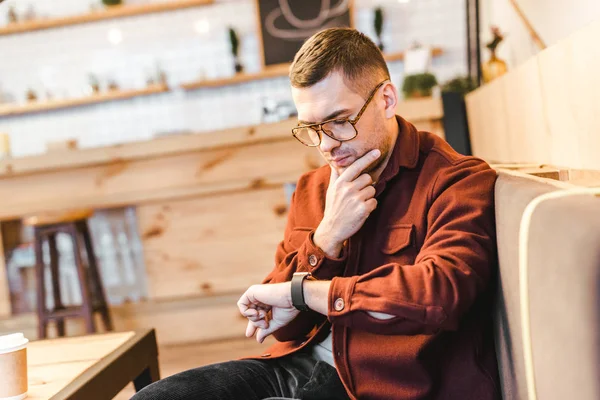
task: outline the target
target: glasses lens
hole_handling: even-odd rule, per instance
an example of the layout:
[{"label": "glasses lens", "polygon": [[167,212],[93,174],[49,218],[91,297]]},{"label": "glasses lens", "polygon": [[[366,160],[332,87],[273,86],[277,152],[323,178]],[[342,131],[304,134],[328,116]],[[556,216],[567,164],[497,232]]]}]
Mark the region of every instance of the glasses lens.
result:
[{"label": "glasses lens", "polygon": [[314,129],[310,128],[298,128],[294,130],[295,137],[300,141],[306,145],[311,146],[318,146],[320,143],[320,138],[318,133]]},{"label": "glasses lens", "polygon": [[334,120],[323,125],[322,127],[325,132],[336,139],[343,141],[352,139],[356,136],[356,132],[352,124],[346,120]]}]

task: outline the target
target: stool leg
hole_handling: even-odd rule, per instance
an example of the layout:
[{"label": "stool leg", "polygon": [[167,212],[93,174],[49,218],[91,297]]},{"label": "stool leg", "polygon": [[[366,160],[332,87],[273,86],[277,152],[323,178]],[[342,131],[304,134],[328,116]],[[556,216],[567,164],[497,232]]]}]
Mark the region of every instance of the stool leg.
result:
[{"label": "stool leg", "polygon": [[[51,271],[54,305],[54,310],[59,310],[64,309],[64,305],[62,304],[62,300],[59,277],[59,255],[56,243],[56,233],[51,233],[48,237],[49,250],[50,254],[50,267]],[[58,337],[62,337],[65,336],[65,322],[63,318],[56,319]]]},{"label": "stool leg", "polygon": [[38,327],[38,339],[45,339],[47,336],[46,301],[45,279],[43,253],[43,244],[44,236],[41,230],[40,231],[37,227],[34,232],[35,240],[35,251],[36,263],[35,267],[37,288],[37,305]]},{"label": "stool leg", "polygon": [[81,250],[78,238],[78,232],[75,224],[69,224],[67,230],[71,237],[73,242],[73,249],[78,276],[81,289],[82,299],[82,315],[86,324],[87,333],[94,333],[96,330],[93,312],[93,306],[91,297],[87,272],[83,264],[81,254]]},{"label": "stool leg", "polygon": [[104,289],[98,268],[97,261],[87,222],[84,221],[77,223],[77,226],[82,235],[85,246],[88,259],[89,269],[98,303],[98,309],[101,314],[104,326],[107,331],[112,331],[113,329],[112,321],[109,310]]}]

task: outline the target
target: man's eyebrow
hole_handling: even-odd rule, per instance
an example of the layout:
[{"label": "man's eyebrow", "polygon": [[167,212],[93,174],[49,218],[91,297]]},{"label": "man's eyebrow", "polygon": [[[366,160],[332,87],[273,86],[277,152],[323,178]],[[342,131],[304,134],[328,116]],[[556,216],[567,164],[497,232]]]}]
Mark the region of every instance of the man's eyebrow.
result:
[{"label": "man's eyebrow", "polygon": [[[350,112],[350,110],[348,109],[341,109],[335,111],[331,113],[322,120],[325,121],[336,118],[337,117],[342,114]],[[300,120],[298,121],[299,125],[310,125],[317,124],[317,122],[312,122]]]}]

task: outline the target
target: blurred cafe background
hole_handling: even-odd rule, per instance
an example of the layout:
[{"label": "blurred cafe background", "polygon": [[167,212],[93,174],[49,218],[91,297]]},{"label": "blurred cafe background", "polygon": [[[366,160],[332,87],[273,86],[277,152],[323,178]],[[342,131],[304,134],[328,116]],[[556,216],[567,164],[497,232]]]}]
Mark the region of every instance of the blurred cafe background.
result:
[{"label": "blurred cafe background", "polygon": [[[236,301],[247,287],[261,281],[272,268],[275,248],[283,236],[290,196],[300,175],[323,164],[316,150],[298,145],[290,134],[296,115],[287,75],[289,64],[304,39],[325,26],[353,26],[373,39],[382,49],[401,98],[397,113],[418,127],[444,137],[459,153],[481,157],[496,167],[584,188],[600,185],[599,55],[600,5],[597,0],[201,0],[3,0],[0,9],[0,334],[23,331],[29,340],[103,332],[106,317],[117,332],[155,328],[161,359],[161,377],[208,363],[260,352],[261,346],[244,337],[245,321],[237,312]],[[72,310],[76,313],[64,319],[64,329],[42,310]],[[134,392],[131,384],[116,397],[127,398]],[[98,308],[91,322],[80,309],[94,309]]]}]

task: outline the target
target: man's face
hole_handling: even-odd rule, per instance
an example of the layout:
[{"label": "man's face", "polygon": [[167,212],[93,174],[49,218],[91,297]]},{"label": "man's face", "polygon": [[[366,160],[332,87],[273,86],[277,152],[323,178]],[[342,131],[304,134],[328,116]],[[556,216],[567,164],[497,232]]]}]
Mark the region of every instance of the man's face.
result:
[{"label": "man's face", "polygon": [[[358,133],[357,137],[349,141],[339,142],[322,133],[321,144],[317,147],[327,163],[340,174],[355,161],[371,150],[380,149],[381,155],[377,161],[368,167],[364,172],[370,172],[375,170],[386,160],[391,148],[390,136],[385,127],[385,103],[380,88],[365,110],[356,126]],[[355,118],[362,107],[365,103],[365,99],[346,86],[342,74],[338,72],[334,72],[318,83],[308,88],[292,88],[292,95],[298,111],[299,124],[317,123],[334,118]]]}]

